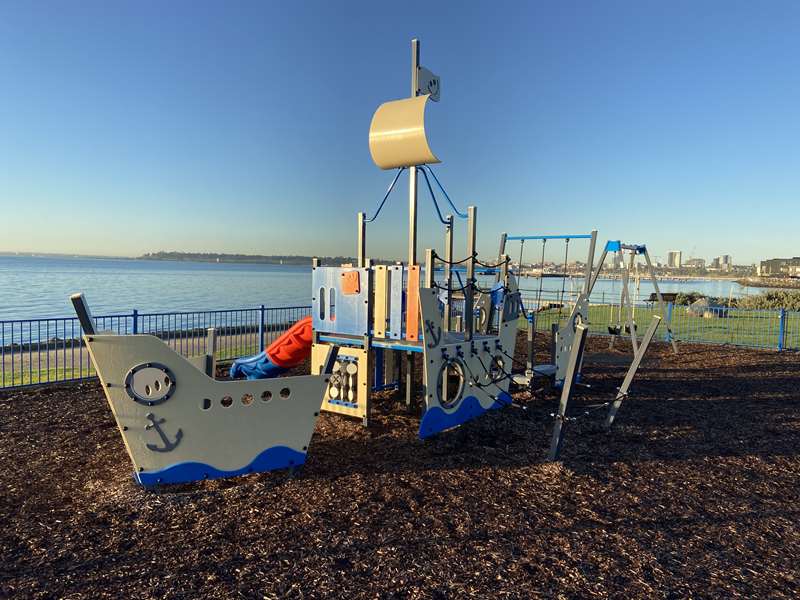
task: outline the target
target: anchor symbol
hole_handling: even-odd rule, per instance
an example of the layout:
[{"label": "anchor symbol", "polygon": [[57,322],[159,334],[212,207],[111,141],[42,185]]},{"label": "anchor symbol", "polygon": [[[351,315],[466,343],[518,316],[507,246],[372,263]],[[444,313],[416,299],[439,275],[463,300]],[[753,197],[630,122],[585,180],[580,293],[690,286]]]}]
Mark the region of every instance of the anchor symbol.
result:
[{"label": "anchor symbol", "polygon": [[438,346],[441,339],[441,333],[442,335],[441,327],[436,327],[436,330],[434,332],[434,325],[432,320],[426,320],[426,330],[430,335],[433,343],[428,343],[427,347],[432,349]]},{"label": "anchor symbol", "polygon": [[160,447],[154,444],[146,444],[146,447],[150,450],[156,452],[170,452],[178,446],[182,438],[183,434],[181,429],[178,429],[174,442],[170,441],[165,432],[161,429],[160,425],[164,423],[165,419],[158,419],[151,413],[147,413],[146,417],[151,423],[145,426],[145,430],[155,429],[155,430],[159,435],[164,445],[165,446]]}]

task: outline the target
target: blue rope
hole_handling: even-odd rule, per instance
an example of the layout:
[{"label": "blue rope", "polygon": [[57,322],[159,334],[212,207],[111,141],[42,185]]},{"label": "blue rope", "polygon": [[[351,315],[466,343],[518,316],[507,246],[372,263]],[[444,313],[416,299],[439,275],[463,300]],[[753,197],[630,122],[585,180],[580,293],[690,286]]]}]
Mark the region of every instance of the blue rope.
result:
[{"label": "blue rope", "polygon": [[461,213],[454,204],[440,182],[435,174],[432,170],[430,166],[426,165],[420,165],[423,172],[426,170],[430,172],[439,188],[444,195],[448,202],[452,208],[456,215],[462,219],[465,219],[469,216],[465,213]]},{"label": "blue rope", "polygon": [[365,219],[365,223],[369,223],[375,221],[379,215],[389,196],[393,190],[401,174],[405,169],[407,167],[401,167],[398,171],[394,179],[391,184],[388,188],[386,193],[379,205],[375,213],[372,218]]},{"label": "blue rope", "polygon": [[444,219],[441,212],[429,180],[425,170],[426,169],[420,168],[420,172],[422,173],[424,177],[432,199],[439,219],[441,223],[445,225],[449,225],[449,221]]}]

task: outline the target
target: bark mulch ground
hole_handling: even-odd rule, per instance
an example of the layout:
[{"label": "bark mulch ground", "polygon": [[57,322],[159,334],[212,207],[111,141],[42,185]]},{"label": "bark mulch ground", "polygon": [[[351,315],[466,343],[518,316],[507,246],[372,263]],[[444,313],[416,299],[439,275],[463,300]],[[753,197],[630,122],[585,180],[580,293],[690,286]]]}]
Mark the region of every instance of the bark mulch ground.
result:
[{"label": "bark mulch ground", "polygon": [[[378,403],[372,429],[341,417],[321,416],[304,470],[293,476],[282,472],[147,491],[133,483],[130,462],[97,382],[0,392],[0,597],[467,597],[797,597],[800,587],[800,363],[797,354],[684,344],[677,358],[664,343],[653,347],[611,434],[600,429],[602,411],[569,423],[561,463],[544,464],[556,399],[517,394],[518,402],[530,401],[527,409],[508,407],[424,443],[416,439],[417,418],[405,414],[389,397]],[[629,353],[606,351],[606,340],[591,341],[584,372],[594,391],[582,391],[575,407],[607,400],[621,380]]]}]

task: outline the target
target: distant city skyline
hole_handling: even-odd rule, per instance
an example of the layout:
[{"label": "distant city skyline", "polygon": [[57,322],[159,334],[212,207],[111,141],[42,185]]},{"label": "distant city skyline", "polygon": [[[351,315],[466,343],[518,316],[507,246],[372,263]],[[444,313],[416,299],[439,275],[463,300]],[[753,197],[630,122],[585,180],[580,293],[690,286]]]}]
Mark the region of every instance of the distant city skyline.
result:
[{"label": "distant city skyline", "polygon": [[[0,251],[132,256],[163,250],[254,254],[351,255],[356,251],[356,212],[374,210],[393,174],[376,169],[369,156],[366,131],[379,103],[409,94],[410,38],[422,39],[422,63],[442,77],[442,101],[429,108],[431,146],[443,162],[436,171],[457,206],[478,205],[478,251],[495,256],[500,233],[573,233],[599,229],[599,238],[647,244],[653,257],[682,246],[685,256],[716,257],[723,249],[742,265],[796,254],[800,178],[800,72],[795,65],[800,49],[800,3],[779,1],[763,4],[740,2],[609,3],[569,5],[516,3],[408,4],[402,11],[377,3],[171,2],[163,5],[89,0],[68,7],[50,2],[4,2],[0,7],[0,66],[7,81],[0,104]],[[404,176],[380,218],[369,227],[368,253],[378,258],[406,258],[407,194]],[[424,187],[420,193],[420,249],[443,244],[435,211]],[[464,253],[464,223],[458,223],[455,246]]]}]

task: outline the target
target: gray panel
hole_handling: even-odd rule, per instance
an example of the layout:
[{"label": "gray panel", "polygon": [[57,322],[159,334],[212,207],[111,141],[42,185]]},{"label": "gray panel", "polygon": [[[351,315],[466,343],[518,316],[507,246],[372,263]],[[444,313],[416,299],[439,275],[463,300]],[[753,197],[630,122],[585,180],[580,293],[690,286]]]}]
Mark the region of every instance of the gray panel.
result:
[{"label": "gray panel", "polygon": [[[320,333],[334,333],[359,336],[368,335],[369,298],[371,290],[370,270],[366,268],[328,267],[317,267],[312,270],[312,316],[314,329]],[[359,271],[359,292],[354,294],[342,294],[343,273]],[[331,312],[331,289],[334,294],[334,310]]]},{"label": "gray panel", "polygon": [[404,266],[397,265],[388,267],[389,283],[389,326],[385,336],[390,339],[402,339],[403,309],[403,290]]}]

